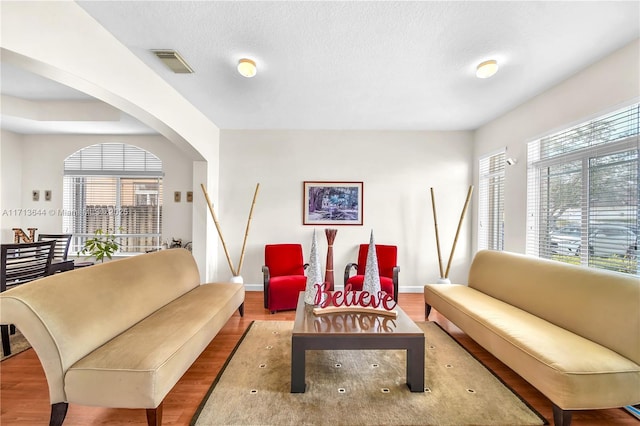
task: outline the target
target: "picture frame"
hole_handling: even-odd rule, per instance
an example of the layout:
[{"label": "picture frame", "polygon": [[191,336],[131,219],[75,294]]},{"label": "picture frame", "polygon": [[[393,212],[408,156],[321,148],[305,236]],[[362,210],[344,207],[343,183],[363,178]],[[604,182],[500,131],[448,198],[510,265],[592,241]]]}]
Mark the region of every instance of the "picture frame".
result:
[{"label": "picture frame", "polygon": [[363,182],[335,181],[303,181],[303,225],[363,225]]}]

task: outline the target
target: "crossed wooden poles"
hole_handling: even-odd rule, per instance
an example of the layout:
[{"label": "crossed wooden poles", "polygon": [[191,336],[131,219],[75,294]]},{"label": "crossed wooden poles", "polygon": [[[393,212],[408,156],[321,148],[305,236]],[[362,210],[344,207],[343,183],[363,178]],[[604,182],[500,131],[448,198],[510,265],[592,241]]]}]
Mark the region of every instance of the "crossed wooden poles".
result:
[{"label": "crossed wooden poles", "polygon": [[253,211],[260,186],[259,182],[256,186],[250,210],[248,218],[242,247],[238,267],[238,269],[236,270],[231,259],[214,209],[213,204],[210,200],[204,184],[200,184],[215,225],[224,250],[225,255],[232,274],[234,276],[239,276],[241,271],[246,247],[246,243],[249,231],[251,219],[253,215]]},{"label": "crossed wooden poles", "polygon": [[[257,196],[260,186],[259,182],[256,186],[248,218],[242,247],[239,262],[238,269],[236,270],[231,259],[214,209],[213,204],[210,200],[207,192],[205,186],[201,184],[202,189],[224,250],[227,261],[233,276],[237,276],[240,274],[243,262],[250,225]],[[473,190],[473,186],[469,186],[467,196],[459,220],[455,236],[447,264],[446,270],[443,273],[442,259],[441,254],[436,211],[435,202],[435,198],[433,188],[430,188],[431,193],[435,230],[440,276],[443,278],[448,278],[449,273],[453,257],[457,243],[463,219],[464,219]],[[328,232],[327,239],[331,238]],[[331,237],[335,238],[335,232]]]},{"label": "crossed wooden poles", "polygon": [[446,270],[443,274],[443,269],[441,255],[436,212],[434,192],[432,187],[430,188],[432,201],[432,205],[434,220],[436,241],[440,275],[441,278],[448,278],[449,273],[453,257],[462,223],[464,217],[473,191],[473,186],[469,186],[465,203],[462,211],[460,217],[454,240],[449,257]]}]

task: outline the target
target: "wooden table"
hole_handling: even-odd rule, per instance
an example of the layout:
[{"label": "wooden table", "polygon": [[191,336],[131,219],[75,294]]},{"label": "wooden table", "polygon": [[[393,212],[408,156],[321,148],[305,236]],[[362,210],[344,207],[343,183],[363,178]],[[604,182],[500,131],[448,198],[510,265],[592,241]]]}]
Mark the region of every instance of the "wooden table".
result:
[{"label": "wooden table", "polygon": [[425,342],[424,332],[415,324],[398,305],[395,309],[398,313],[397,318],[393,318],[370,314],[343,313],[314,315],[313,306],[305,305],[303,291],[299,296],[292,336],[291,373],[291,393],[304,393],[306,389],[305,378],[305,359],[307,350],[354,350],[377,349],[385,350],[394,349],[406,350],[406,382],[412,392],[424,392],[424,376]]}]

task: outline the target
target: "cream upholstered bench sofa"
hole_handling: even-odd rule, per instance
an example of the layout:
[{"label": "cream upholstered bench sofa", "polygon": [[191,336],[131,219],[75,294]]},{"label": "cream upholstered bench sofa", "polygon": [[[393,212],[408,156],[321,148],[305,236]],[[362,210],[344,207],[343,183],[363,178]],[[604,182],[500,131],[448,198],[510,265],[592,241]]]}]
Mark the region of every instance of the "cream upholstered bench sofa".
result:
[{"label": "cream upholstered bench sofa", "polygon": [[243,315],[244,289],[242,284],[222,283],[201,284],[197,266],[191,254],[186,249],[170,249],[110,262],[54,275],[28,283],[0,294],[0,323],[15,324],[32,346],[41,361],[48,383],[51,406],[51,425],[62,425],[69,403],[116,408],[143,408],[147,410],[147,420],[150,425],[161,425],[163,399],[237,309]]},{"label": "cream upholstered bench sofa", "polygon": [[637,277],[583,267],[512,253],[493,251],[480,251],[475,255],[469,272],[468,285],[452,284],[427,284],[424,289],[427,318],[432,307],[544,394],[553,404],[554,421],[556,425],[570,425],[572,410],[612,408],[640,403],[640,281]]}]

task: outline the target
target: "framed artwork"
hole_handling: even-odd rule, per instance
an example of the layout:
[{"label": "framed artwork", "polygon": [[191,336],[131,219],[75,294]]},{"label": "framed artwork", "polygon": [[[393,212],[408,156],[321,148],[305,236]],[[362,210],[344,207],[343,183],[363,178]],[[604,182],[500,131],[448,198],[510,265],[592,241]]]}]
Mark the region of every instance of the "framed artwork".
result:
[{"label": "framed artwork", "polygon": [[305,181],[303,184],[303,225],[363,225],[363,182],[338,182],[316,181]]}]

